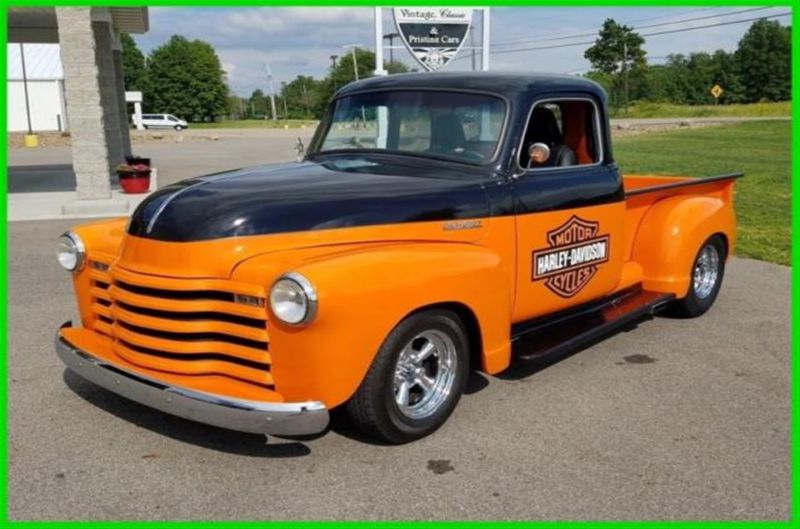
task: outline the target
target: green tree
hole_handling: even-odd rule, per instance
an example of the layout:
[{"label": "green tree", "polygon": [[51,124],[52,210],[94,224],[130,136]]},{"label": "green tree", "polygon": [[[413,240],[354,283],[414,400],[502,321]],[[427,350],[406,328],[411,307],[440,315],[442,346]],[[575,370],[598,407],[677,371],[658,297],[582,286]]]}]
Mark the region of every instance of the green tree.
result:
[{"label": "green tree", "polygon": [[268,100],[264,93],[261,89],[255,89],[252,93],[248,101],[248,114],[250,118],[264,119],[268,112]]},{"label": "green tree", "polygon": [[[321,83],[314,114],[321,116],[329,100],[338,89],[355,80],[353,57],[353,52],[349,51],[340,58],[335,67],[331,66],[328,76]],[[375,67],[375,55],[372,51],[356,47],[355,52],[359,80],[365,78],[372,77]],[[385,61],[384,68],[389,74],[406,73],[410,69],[404,64],[397,61]]]},{"label": "green tree", "polygon": [[618,24],[614,19],[606,19],[601,28],[594,45],[585,51],[584,56],[592,65],[593,69],[602,73],[613,76],[614,82],[611,87],[612,97],[618,107],[621,93],[624,97],[626,105],[628,99],[636,99],[644,95],[642,91],[646,88],[645,72],[646,68],[646,53],[643,48],[644,39],[629,26]]},{"label": "green tree", "polygon": [[742,97],[747,102],[756,102],[761,100],[776,101],[789,100],[791,96],[791,27],[783,26],[778,22],[763,19],[753,23],[740,41],[736,53],[736,58],[738,63]]},{"label": "green tree", "polygon": [[688,57],[681,54],[672,55],[668,56],[667,62],[663,67],[663,75],[657,78],[652,74],[648,73],[650,80],[651,86],[661,85],[661,90],[666,97],[662,99],[673,103],[694,105],[711,104],[715,101],[710,91],[713,86],[718,84],[723,88],[724,92],[718,102],[727,103],[740,101],[740,85],[737,73],[737,65],[733,55],[723,50],[718,50],[712,54],[704,52],[692,53]]},{"label": "green tree", "polygon": [[227,118],[234,120],[246,119],[247,115],[247,107],[249,103],[249,100],[232,94],[227,97],[227,104],[225,113]]},{"label": "green tree", "polygon": [[191,121],[213,121],[228,110],[228,90],[223,69],[214,48],[208,43],[198,40],[191,41],[181,36],[175,35],[168,42],[157,48],[151,54],[148,66],[151,106],[154,112],[172,113]]},{"label": "green tree", "polygon": [[[320,117],[318,111],[321,88],[323,81],[319,81],[309,76],[305,76],[299,75],[292,81],[283,85],[280,95],[280,104],[285,103],[286,110],[288,111],[288,118],[295,119],[310,119],[316,117]],[[282,112],[284,108],[279,108],[278,111]]]},{"label": "green tree", "polygon": [[133,38],[128,33],[121,33],[123,73],[124,85],[125,90],[132,91],[140,91],[144,92],[148,91],[147,72],[144,54],[139,49]]}]

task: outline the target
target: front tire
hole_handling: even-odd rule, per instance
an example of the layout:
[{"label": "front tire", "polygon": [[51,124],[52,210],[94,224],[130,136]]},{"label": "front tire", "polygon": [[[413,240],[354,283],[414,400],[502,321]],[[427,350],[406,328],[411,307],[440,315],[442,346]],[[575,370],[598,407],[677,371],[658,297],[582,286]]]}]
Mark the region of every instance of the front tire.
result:
[{"label": "front tire", "polygon": [[392,331],[382,345],[361,385],[346,407],[351,420],[360,431],[371,437],[393,444],[405,443],[425,437],[439,428],[451,414],[464,390],[469,372],[469,343],[463,324],[453,312],[442,310],[431,310],[409,316]]},{"label": "front tire", "polygon": [[177,131],[181,131],[185,128],[181,125],[175,125],[174,128]]},{"label": "front tire", "polygon": [[689,292],[685,298],[673,302],[671,313],[677,316],[687,318],[697,317],[703,314],[714,304],[722,283],[725,269],[726,247],[724,239],[719,235],[714,235],[705,241],[698,251],[692,267]]}]

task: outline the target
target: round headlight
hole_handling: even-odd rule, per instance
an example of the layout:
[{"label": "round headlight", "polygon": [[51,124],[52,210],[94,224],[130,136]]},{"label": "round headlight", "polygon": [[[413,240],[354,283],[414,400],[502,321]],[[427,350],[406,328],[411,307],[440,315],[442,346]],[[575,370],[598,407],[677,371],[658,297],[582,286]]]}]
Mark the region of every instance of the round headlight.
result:
[{"label": "round headlight", "polygon": [[290,325],[298,325],[310,323],[316,314],[317,300],[317,293],[312,284],[302,275],[295,273],[289,273],[277,280],[270,291],[270,306],[272,311],[279,320]]},{"label": "round headlight", "polygon": [[73,232],[67,232],[60,237],[58,241],[56,253],[59,264],[65,269],[69,271],[76,271],[81,269],[85,262],[85,247],[79,236]]}]

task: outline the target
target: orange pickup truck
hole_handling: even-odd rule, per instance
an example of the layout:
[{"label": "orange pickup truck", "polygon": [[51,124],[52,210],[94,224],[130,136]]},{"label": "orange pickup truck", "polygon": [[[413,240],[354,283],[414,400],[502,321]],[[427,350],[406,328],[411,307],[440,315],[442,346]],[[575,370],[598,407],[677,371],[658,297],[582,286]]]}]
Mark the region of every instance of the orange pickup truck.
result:
[{"label": "orange pickup truck", "polygon": [[153,192],[130,217],[81,225],[59,240],[58,261],[73,277],[81,325],[64,324],[57,332],[56,351],[69,369],[110,391],[174,415],[238,431],[289,436],[319,433],[327,428],[330,409],[342,406],[363,433],[396,444],[428,435],[444,423],[457,404],[471,370],[494,374],[507,368],[514,357],[529,359],[571,351],[624,324],[662,309],[687,317],[700,316],[714,303],[737,236],[732,192],[737,174],[702,178],[621,175],[613,158],[605,95],[596,84],[576,77],[485,73],[437,73],[381,76],[348,85],[336,93],[301,162],[253,167],[186,180]]}]

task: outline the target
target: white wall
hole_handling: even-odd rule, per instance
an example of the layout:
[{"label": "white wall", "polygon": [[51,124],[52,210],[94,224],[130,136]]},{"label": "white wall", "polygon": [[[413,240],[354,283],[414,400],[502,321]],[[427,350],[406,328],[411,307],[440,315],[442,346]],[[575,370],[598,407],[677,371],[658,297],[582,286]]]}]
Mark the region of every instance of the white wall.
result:
[{"label": "white wall", "polygon": [[[65,104],[61,85],[62,81],[56,80],[28,80],[29,102],[33,132],[54,131],[59,130],[59,116],[61,121],[60,130],[67,130],[68,126],[65,113]],[[8,80],[8,128],[9,132],[22,131],[27,132],[28,128],[26,114],[23,82],[19,80]]]}]

